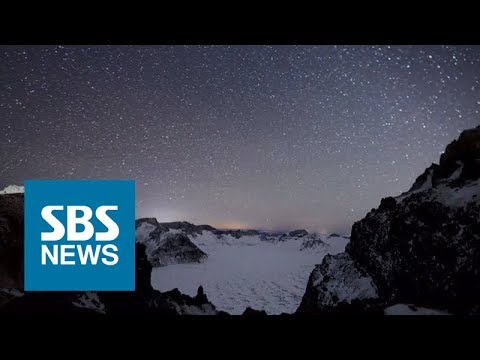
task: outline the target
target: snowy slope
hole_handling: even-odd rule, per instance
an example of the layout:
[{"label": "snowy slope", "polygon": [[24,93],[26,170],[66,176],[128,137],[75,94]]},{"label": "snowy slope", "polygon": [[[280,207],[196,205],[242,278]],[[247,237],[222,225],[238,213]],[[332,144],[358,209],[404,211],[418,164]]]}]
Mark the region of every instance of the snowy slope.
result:
[{"label": "snowy slope", "polygon": [[[451,313],[477,313],[480,299],[480,233],[479,229],[480,209],[480,127],[463,131],[458,139],[449,144],[441,156],[438,164],[432,164],[418,177],[408,191],[396,197],[383,198],[378,207],[372,210],[352,226],[351,239],[344,254],[325,258],[320,266],[314,269],[299,311],[306,313],[349,311],[366,313],[379,310],[385,305],[385,314],[427,314],[431,309],[441,308]],[[371,295],[366,298],[363,285],[371,282],[376,291],[367,291]],[[342,298],[344,294],[349,294],[346,305],[333,300]],[[414,308],[404,303],[421,305],[426,308]],[[342,292],[337,291],[340,284]]]},{"label": "snowy slope", "polygon": [[463,162],[457,161],[458,168],[448,178],[439,180],[435,186],[432,185],[432,178],[433,170],[428,170],[428,176],[424,183],[417,189],[409,191],[394,198],[397,203],[401,203],[413,195],[422,194],[421,201],[428,202],[436,201],[447,207],[460,208],[464,207],[470,203],[480,204],[480,179],[472,180],[466,180],[462,187],[456,187],[451,184],[459,179],[462,173],[464,166]]},{"label": "snowy slope", "polygon": [[241,314],[247,306],[259,310],[265,310],[268,314],[293,313],[301,301],[312,268],[321,261],[327,253],[335,254],[343,251],[349,239],[341,237],[330,237],[312,234],[298,238],[291,237],[287,240],[277,241],[265,241],[261,234],[241,236],[237,238],[228,234],[216,234],[210,231],[204,231],[199,234],[189,235],[191,241],[209,256],[204,263],[177,264],[154,269],[152,273],[152,286],[162,292],[177,288],[183,293],[195,296],[198,286],[202,285],[211,302],[219,309],[234,314]]}]

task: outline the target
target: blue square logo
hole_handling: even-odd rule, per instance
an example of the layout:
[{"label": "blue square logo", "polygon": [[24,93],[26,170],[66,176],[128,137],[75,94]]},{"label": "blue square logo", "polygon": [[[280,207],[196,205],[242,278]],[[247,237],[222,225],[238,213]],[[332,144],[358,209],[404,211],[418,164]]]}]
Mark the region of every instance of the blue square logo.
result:
[{"label": "blue square logo", "polygon": [[25,184],[25,291],[135,291],[135,182],[131,180],[26,180]]}]

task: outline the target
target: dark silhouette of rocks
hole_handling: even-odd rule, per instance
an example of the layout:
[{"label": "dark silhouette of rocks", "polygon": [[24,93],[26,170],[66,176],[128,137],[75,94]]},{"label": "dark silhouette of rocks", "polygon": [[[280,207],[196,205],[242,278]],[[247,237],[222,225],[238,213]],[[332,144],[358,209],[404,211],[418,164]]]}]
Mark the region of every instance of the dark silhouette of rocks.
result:
[{"label": "dark silhouette of rocks", "polygon": [[24,249],[23,245],[24,233],[24,224],[23,209],[24,193],[18,193],[16,194],[10,194],[0,195],[0,288],[23,288],[23,270],[24,266],[23,262],[24,256],[23,257]]},{"label": "dark silhouette of rocks", "polygon": [[307,235],[308,235],[308,233],[307,231],[303,229],[298,229],[300,230],[295,230],[288,233],[289,236],[292,237],[303,237]]},{"label": "dark silhouette of rocks", "polygon": [[263,310],[256,310],[252,308],[249,307],[248,306],[242,314],[242,316],[252,317],[250,316],[257,317],[262,317],[267,316],[267,313]]},{"label": "dark silhouette of rocks", "polygon": [[[0,195],[0,249],[2,253],[0,260],[1,281],[0,288],[0,314],[6,316],[24,317],[57,315],[66,316],[91,316],[95,317],[107,315],[116,316],[169,315],[214,315],[227,313],[217,311],[213,305],[208,300],[201,288],[195,298],[182,294],[178,290],[162,293],[152,288],[151,283],[151,277],[152,265],[148,259],[145,245],[137,243],[135,247],[136,265],[136,290],[132,292],[23,292],[23,243],[24,239],[23,226],[23,194]],[[152,224],[156,223],[156,219],[149,219]],[[8,253],[8,258],[2,256]]]},{"label": "dark silhouette of rocks", "polygon": [[463,132],[458,139],[452,142],[441,157],[439,165],[434,164],[419,176],[409,191],[398,196],[382,199],[379,207],[370,211],[364,218],[353,225],[350,242],[347,246],[345,254],[325,257],[324,262],[313,270],[298,312],[326,312],[341,305],[345,308],[355,301],[357,309],[364,311],[369,308],[387,306],[397,303],[415,304],[419,306],[443,309],[456,313],[471,313],[477,311],[480,297],[480,127]]}]

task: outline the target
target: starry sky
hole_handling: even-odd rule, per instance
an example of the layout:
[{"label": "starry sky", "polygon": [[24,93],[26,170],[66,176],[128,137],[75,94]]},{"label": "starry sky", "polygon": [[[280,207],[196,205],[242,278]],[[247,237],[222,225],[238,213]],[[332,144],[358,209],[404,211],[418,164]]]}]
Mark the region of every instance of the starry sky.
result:
[{"label": "starry sky", "polygon": [[463,129],[480,125],[480,46],[336,46],[0,46],[0,187],[21,183],[26,179],[136,179],[137,217],[152,216],[162,221],[184,220],[226,228],[255,228],[282,231],[301,227],[311,231],[349,233],[352,223],[360,219],[384,197],[407,191],[417,176],[433,162],[437,162],[442,151]]}]

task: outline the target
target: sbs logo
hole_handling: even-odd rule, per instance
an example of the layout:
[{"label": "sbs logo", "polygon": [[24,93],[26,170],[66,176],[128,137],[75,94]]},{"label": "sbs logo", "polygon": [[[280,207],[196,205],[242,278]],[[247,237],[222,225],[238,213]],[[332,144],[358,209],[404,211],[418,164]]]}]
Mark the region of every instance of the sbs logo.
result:
[{"label": "sbs logo", "polygon": [[26,180],[25,185],[25,290],[73,290],[77,291],[98,290],[135,290],[135,185],[133,180]]}]

